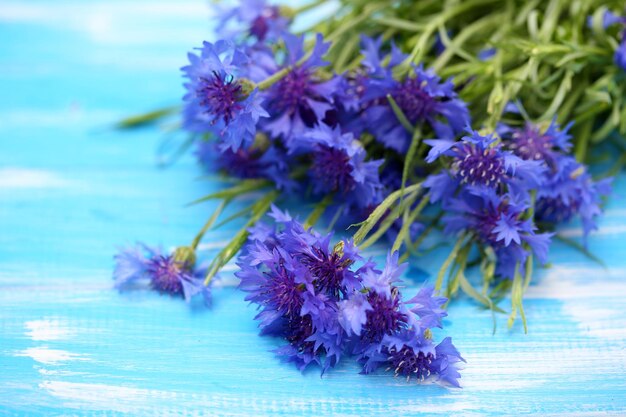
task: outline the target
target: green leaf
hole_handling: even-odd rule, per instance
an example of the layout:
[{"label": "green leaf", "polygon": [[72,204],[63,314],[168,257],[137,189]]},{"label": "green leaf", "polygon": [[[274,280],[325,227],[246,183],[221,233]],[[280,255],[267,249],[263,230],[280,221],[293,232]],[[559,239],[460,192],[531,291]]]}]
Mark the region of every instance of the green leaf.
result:
[{"label": "green leaf", "polygon": [[512,310],[508,320],[508,326],[510,329],[513,325],[517,315],[519,310],[522,321],[525,333],[528,332],[526,319],[524,310],[523,305],[523,295],[524,291],[523,286],[522,277],[519,271],[519,264],[517,264],[515,268],[515,274],[512,286],[511,301]]},{"label": "green leaf", "polygon": [[279,191],[273,190],[268,193],[253,205],[252,210],[252,215],[246,224],[218,254],[209,266],[205,280],[203,285],[209,285],[212,279],[219,271],[222,267],[232,259],[246,242],[249,235],[248,229],[254,225],[269,209],[279,195]]},{"label": "green leaf", "polygon": [[121,120],[115,124],[115,128],[120,129],[132,129],[146,126],[151,124],[167,116],[177,112],[180,110],[180,106],[173,106],[157,109],[152,111],[137,115],[131,116],[127,118]]},{"label": "green leaf", "polygon": [[[392,193],[379,204],[365,221],[361,225],[353,237],[355,245],[359,245],[363,240],[390,208],[400,197],[402,194],[402,190],[397,190]],[[423,183],[417,183],[405,188],[405,193],[410,193],[419,190]]]},{"label": "green leaf", "polygon": [[410,122],[391,94],[387,94],[386,98],[387,98],[397,119],[408,132],[413,132],[414,129]]},{"label": "green leaf", "polygon": [[445,273],[448,269],[456,257],[459,251],[464,244],[466,237],[465,235],[461,235],[458,239],[455,245],[450,253],[442,265],[438,273],[435,285],[435,290],[440,291],[442,286]]},{"label": "green leaf", "polygon": [[272,184],[269,180],[261,179],[249,179],[240,181],[236,186],[209,194],[188,204],[188,206],[215,199],[220,199],[233,198],[250,192],[257,191]]}]

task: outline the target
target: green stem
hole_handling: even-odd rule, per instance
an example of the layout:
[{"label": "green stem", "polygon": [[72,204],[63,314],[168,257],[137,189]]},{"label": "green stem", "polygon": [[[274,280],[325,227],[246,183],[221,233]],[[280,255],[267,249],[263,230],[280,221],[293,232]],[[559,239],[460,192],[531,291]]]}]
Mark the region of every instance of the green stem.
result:
[{"label": "green stem", "polygon": [[294,15],[295,14],[300,14],[306,12],[319,6],[325,3],[327,1],[325,0],[316,0],[304,5],[298,7],[293,10]]},{"label": "green stem", "polygon": [[435,290],[439,291],[442,286],[445,273],[448,269],[456,257],[459,251],[464,244],[466,240],[466,235],[461,235],[450,253],[442,265],[438,273],[435,285]]},{"label": "green stem", "polygon": [[245,243],[249,235],[248,229],[254,225],[269,209],[272,203],[277,199],[280,194],[276,189],[267,194],[254,205],[252,209],[253,215],[244,226],[234,237],[227,246],[223,248],[210,265],[204,282],[204,286],[208,286],[213,278],[219,271],[241,248]]},{"label": "green stem", "polygon": [[148,112],[141,114],[128,117],[121,120],[115,124],[115,128],[120,129],[132,129],[142,127],[151,124],[160,119],[177,112],[180,110],[180,106],[172,106],[158,109]]},{"label": "green stem", "polygon": [[[402,194],[402,190],[397,190],[392,193],[379,204],[365,221],[361,225],[353,237],[355,245],[359,245],[392,205],[398,200]],[[417,183],[404,189],[405,193],[410,193],[419,190],[423,183]]]},{"label": "green stem", "polygon": [[400,249],[402,243],[406,238],[410,238],[409,233],[410,227],[415,221],[423,209],[429,202],[429,196],[427,195],[422,198],[422,199],[418,205],[403,222],[402,226],[393,244],[391,251],[394,252]]},{"label": "green stem", "polygon": [[223,210],[228,204],[230,201],[230,199],[223,199],[220,203],[216,209],[209,218],[205,224],[195,237],[192,242],[190,246],[191,248],[196,249],[205,234],[212,226],[215,222]]},{"label": "green stem", "polygon": [[320,201],[309,215],[305,221],[303,225],[305,229],[307,229],[313,226],[317,223],[319,219],[325,211],[328,206],[332,203],[334,195],[332,194],[327,194],[322,201]]}]

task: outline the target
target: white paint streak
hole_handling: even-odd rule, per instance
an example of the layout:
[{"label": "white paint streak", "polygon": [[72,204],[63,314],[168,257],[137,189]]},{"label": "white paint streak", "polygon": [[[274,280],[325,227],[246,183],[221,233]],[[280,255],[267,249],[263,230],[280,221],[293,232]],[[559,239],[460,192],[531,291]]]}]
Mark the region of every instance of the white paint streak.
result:
[{"label": "white paint streak", "polygon": [[609,297],[618,294],[626,295],[626,271],[622,269],[613,269],[607,270],[600,267],[596,268],[582,267],[571,265],[555,265],[544,272],[540,280],[535,285],[529,286],[524,298],[546,298],[562,300],[569,299],[583,299],[593,297]]},{"label": "white paint streak", "polygon": [[[603,224],[599,229],[591,232],[590,236],[609,236],[626,234],[626,225],[622,224],[617,225],[613,225]],[[581,227],[575,228],[559,230],[558,234],[564,237],[570,238],[583,236],[583,231]]]},{"label": "white paint streak", "polygon": [[68,325],[61,320],[56,318],[51,318],[49,319],[35,320],[26,322],[25,326],[27,329],[26,335],[35,341],[47,341],[69,339],[73,334]]},{"label": "white paint streak", "polygon": [[171,21],[178,18],[181,22],[189,21],[196,22],[199,15],[206,15],[208,24],[209,9],[204,2],[146,2],[91,3],[85,4],[74,2],[57,2],[46,4],[25,4],[21,2],[4,2],[0,10],[0,21],[25,23],[78,32],[88,37],[91,41],[102,44],[111,44],[128,46],[130,44],[152,44],[175,40],[187,42],[200,35],[195,28],[185,29],[184,25],[173,25],[169,27],[162,25],[146,25],[150,22]]},{"label": "white paint streak", "polygon": [[59,175],[53,172],[41,170],[7,167],[9,168],[0,168],[0,189],[39,188],[63,188],[72,185],[72,182],[59,176]]},{"label": "white paint streak", "polygon": [[23,357],[29,357],[40,363],[48,365],[57,365],[62,362],[75,361],[85,361],[90,360],[85,355],[72,353],[64,350],[54,349],[50,349],[45,346],[40,347],[35,347],[26,349],[15,353],[14,356]]}]

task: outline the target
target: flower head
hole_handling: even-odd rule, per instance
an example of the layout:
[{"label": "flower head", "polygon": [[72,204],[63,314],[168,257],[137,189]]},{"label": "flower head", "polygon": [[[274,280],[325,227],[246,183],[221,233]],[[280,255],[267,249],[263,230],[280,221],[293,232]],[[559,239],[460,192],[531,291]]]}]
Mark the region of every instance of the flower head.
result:
[{"label": "flower head", "polygon": [[529,205],[518,201],[515,195],[511,194],[500,195],[493,189],[473,187],[468,187],[460,193],[458,197],[452,198],[443,206],[447,213],[443,219],[446,233],[453,234],[463,231],[473,233],[479,241],[493,248],[498,258],[496,273],[508,279],[514,277],[516,265],[521,266],[528,255],[528,251],[524,248],[524,244],[528,245],[537,257],[540,262],[547,262],[547,252],[551,234],[535,234],[536,228],[530,219],[525,219],[524,214]]},{"label": "flower head", "polygon": [[264,123],[264,127],[273,137],[282,138],[287,147],[290,147],[291,139],[300,134],[307,128],[317,126],[324,118],[327,112],[333,108],[333,92],[338,81],[336,79],[324,80],[317,75],[316,69],[328,64],[321,58],[328,49],[330,44],[322,41],[321,35],[317,36],[315,45],[310,55],[302,62],[305,56],[304,47],[304,38],[286,34],[284,38],[287,48],[287,54],[286,61],[283,66],[290,68],[287,74],[273,85],[266,93],[267,108],[271,116],[269,120]]},{"label": "flower head", "polygon": [[247,56],[230,42],[219,41],[214,44],[205,41],[199,55],[188,54],[190,65],[181,68],[189,80],[185,85],[187,92],[184,97],[185,105],[183,113],[185,127],[192,132],[215,134],[220,140],[221,149],[231,149],[235,151],[252,143],[259,118],[267,116],[256,90],[249,92],[238,77],[239,73],[247,61]]},{"label": "flower head", "polygon": [[191,248],[183,247],[178,248],[174,253],[167,255],[162,254],[160,250],[143,245],[122,250],[115,256],[116,264],[113,275],[115,282],[114,286],[120,290],[125,290],[137,285],[147,284],[153,289],[161,293],[184,297],[189,302],[193,296],[200,293],[203,297],[206,304],[210,303],[210,287],[204,285],[204,269],[195,267],[195,256]]},{"label": "flower head", "polygon": [[493,135],[483,135],[473,130],[459,141],[440,139],[424,140],[432,147],[425,161],[432,163],[443,155],[452,158],[450,170],[435,174],[427,179],[425,186],[431,189],[432,201],[448,198],[461,186],[466,187],[474,187],[497,190],[507,190],[526,195],[530,189],[538,184],[545,168],[541,162],[533,160],[525,160],[509,151],[504,149],[502,143],[497,141]]},{"label": "flower head", "polygon": [[310,175],[314,192],[323,195],[331,193],[337,193],[344,196],[350,206],[361,208],[378,203],[381,198],[382,185],[378,173],[382,160],[365,161],[367,153],[360,143],[354,139],[351,133],[342,134],[338,128],[333,129],[324,124],[308,131],[292,142],[293,150],[309,152],[312,160]]},{"label": "flower head", "polygon": [[410,74],[401,80],[396,80],[393,76],[393,68],[403,62],[406,57],[393,45],[388,66],[382,66],[383,57],[380,56],[381,41],[363,37],[363,52],[364,58],[363,65],[368,69],[370,77],[365,80],[361,98],[362,120],[367,126],[369,131],[385,146],[402,153],[407,151],[411,140],[412,132],[407,131],[399,122],[388,98],[390,96],[396,103],[406,118],[412,126],[429,125],[438,137],[452,139],[468,125],[470,120],[466,104],[458,98],[451,80],[443,81],[431,70],[427,70],[421,66],[415,66]]},{"label": "flower head", "polygon": [[572,156],[562,156],[555,161],[554,169],[545,174],[543,183],[537,192],[536,215],[539,221],[555,223],[567,222],[577,215],[581,218],[585,239],[592,230],[596,229],[596,219],[602,212],[600,206],[602,199],[611,192],[611,178],[595,182],[587,171],[585,166],[579,163]]},{"label": "flower head", "polygon": [[270,5],[264,0],[240,0],[237,6],[225,8],[219,12],[219,23],[216,29],[217,33],[223,34],[227,29],[228,24],[234,20],[237,24],[237,30],[232,31],[232,35],[241,35],[241,28],[243,28],[243,34],[247,37],[252,37],[258,42],[273,41],[278,39],[287,32],[290,19],[282,14],[280,7],[274,5]]},{"label": "flower head", "polygon": [[505,144],[506,148],[510,150],[516,155],[525,160],[544,161],[550,165],[554,164],[555,160],[559,155],[569,152],[572,146],[570,141],[571,137],[568,132],[573,123],[568,124],[565,128],[561,129],[554,119],[547,128],[543,129],[537,125],[527,123],[524,128],[514,128],[504,125],[498,126],[498,132]]},{"label": "flower head", "polygon": [[292,190],[298,186],[289,176],[291,160],[285,151],[271,144],[267,149],[253,145],[247,148],[241,148],[235,151],[231,149],[220,150],[219,144],[206,140],[198,140],[196,144],[195,154],[200,164],[209,172],[220,171],[237,178],[263,178],[271,180],[279,190]]}]

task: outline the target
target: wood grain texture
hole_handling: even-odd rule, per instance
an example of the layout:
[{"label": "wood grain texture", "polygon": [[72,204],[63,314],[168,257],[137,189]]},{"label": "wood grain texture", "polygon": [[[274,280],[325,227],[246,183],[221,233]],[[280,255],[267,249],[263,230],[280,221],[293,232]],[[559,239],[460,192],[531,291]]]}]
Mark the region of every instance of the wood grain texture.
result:
[{"label": "wood grain texture", "polygon": [[[626,415],[626,208],[626,176],[621,176],[599,232],[591,238],[590,249],[607,262],[606,270],[557,242],[552,249],[553,268],[540,270],[525,303],[530,330],[525,336],[519,324],[508,332],[505,317],[498,317],[498,331],[491,335],[491,316],[464,298],[451,305],[445,328],[467,360],[460,389],[410,385],[385,373],[361,377],[355,364],[347,362],[321,379],[316,369],[302,375],[269,353],[279,341],[257,336],[253,309],[233,287],[232,274],[227,271],[214,293],[215,303],[211,311],[190,307],[180,301],[145,292],[120,295],[111,289],[112,254],[117,246],[139,240],[171,246],[187,243],[214,207],[210,204],[186,208],[183,204],[221,186],[217,179],[197,180],[201,174],[190,156],[165,171],[156,168],[154,152],[162,136],[152,129],[123,134],[105,129],[106,124],[124,115],[177,101],[181,94],[179,68],[184,63],[186,50],[199,44],[208,32],[206,4],[202,1],[0,1],[0,263],[0,415],[186,416],[327,415],[352,416],[476,415]],[[415,260],[406,277],[408,295],[423,283],[419,269],[433,273],[446,254],[444,250],[427,259]],[[232,234],[234,226],[209,233],[202,253],[212,255]],[[576,237],[578,229],[571,224],[565,232]]]}]

